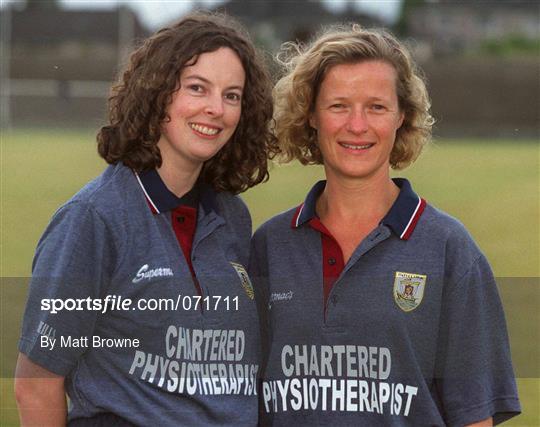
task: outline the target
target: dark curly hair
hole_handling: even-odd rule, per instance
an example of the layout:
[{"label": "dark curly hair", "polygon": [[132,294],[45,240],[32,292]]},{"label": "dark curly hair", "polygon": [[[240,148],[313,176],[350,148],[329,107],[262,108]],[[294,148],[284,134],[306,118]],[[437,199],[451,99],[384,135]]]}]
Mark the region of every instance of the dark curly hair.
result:
[{"label": "dark curly hair", "polygon": [[262,57],[257,51],[247,34],[238,23],[225,15],[199,12],[189,15],[176,24],[159,30],[132,53],[129,63],[119,82],[112,87],[109,103],[109,124],[101,128],[97,136],[99,155],[112,165],[120,161],[137,172],[161,167],[162,159],[157,143],[160,138],[162,123],[170,119],[166,111],[178,86],[181,72],[186,65],[193,65],[199,55],[226,47],[232,49],[241,60],[246,76],[240,120],[231,140],[211,159],[204,163],[199,179],[209,184],[217,191],[228,191],[236,194],[268,179],[268,160],[279,151],[276,140],[269,128],[273,112],[271,93],[272,83]]}]

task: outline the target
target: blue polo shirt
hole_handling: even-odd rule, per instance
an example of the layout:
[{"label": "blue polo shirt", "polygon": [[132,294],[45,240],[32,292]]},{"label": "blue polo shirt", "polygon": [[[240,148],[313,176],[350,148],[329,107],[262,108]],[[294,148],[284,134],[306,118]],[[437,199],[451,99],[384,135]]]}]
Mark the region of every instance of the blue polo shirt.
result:
[{"label": "blue polo shirt", "polygon": [[[261,226],[253,236],[250,272],[255,281],[261,308],[265,350],[267,358],[261,394],[263,424],[284,425],[461,426],[491,417],[498,423],[519,413],[520,409],[511,361],[504,317],[494,278],[487,261],[461,223],[426,203],[416,195],[407,180],[395,179],[401,193],[382,221],[358,246],[347,263],[333,276],[325,264],[339,264],[323,253],[325,233],[316,226],[315,203],[326,182],[316,184],[301,206],[276,216]],[[325,305],[325,278],[331,281]]]},{"label": "blue polo shirt", "polygon": [[[19,347],[32,361],[53,372],[66,377],[65,385],[70,399],[69,420],[95,417],[102,413],[113,414],[135,425],[256,425],[258,408],[256,380],[260,355],[260,342],[258,318],[251,284],[243,266],[247,265],[251,224],[249,213],[240,198],[226,193],[217,193],[203,184],[197,187],[196,220],[191,251],[184,251],[172,221],[182,224],[182,206],[189,209],[189,201],[179,199],[170,193],[155,171],[138,176],[121,164],[109,167],[56,212],[37,247]],[[194,277],[200,289],[200,296],[194,281]]]}]

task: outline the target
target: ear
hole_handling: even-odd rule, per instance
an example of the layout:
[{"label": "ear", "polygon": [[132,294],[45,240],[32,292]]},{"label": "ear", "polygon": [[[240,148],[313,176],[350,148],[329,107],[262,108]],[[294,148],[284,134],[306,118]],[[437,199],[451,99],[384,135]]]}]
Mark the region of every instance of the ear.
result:
[{"label": "ear", "polygon": [[402,124],[403,124],[405,116],[405,113],[402,111],[400,111],[400,115],[398,121],[398,125],[396,129],[397,131],[397,129],[401,128]]},{"label": "ear", "polygon": [[309,123],[310,127],[316,130],[317,130],[317,123],[313,112],[310,112],[309,115]]}]

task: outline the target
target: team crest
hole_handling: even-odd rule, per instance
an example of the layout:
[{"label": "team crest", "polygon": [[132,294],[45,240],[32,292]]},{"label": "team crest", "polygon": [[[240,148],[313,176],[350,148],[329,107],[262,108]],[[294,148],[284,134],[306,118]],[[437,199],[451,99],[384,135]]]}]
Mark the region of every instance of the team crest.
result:
[{"label": "team crest", "polygon": [[248,297],[252,300],[254,299],[254,292],[253,287],[247,272],[244,267],[240,264],[232,262],[230,263],[240,278],[242,286]]},{"label": "team crest", "polygon": [[423,298],[427,276],[425,275],[401,272],[396,272],[393,291],[394,295],[394,299],[396,303],[403,311],[408,312],[413,310],[419,306]]}]

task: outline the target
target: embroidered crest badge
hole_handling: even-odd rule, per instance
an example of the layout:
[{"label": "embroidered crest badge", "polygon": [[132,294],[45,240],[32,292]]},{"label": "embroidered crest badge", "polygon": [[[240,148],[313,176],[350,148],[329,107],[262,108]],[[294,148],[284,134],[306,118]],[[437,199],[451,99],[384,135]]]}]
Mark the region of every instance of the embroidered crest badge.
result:
[{"label": "embroidered crest badge", "polygon": [[252,300],[254,299],[254,292],[252,284],[248,274],[244,267],[240,264],[232,262],[229,262],[235,270],[239,277],[241,281],[242,286],[248,297]]},{"label": "embroidered crest badge", "polygon": [[423,299],[427,276],[419,274],[400,272],[396,272],[393,291],[394,295],[394,299],[396,303],[403,311],[408,312],[413,310],[418,307]]}]

